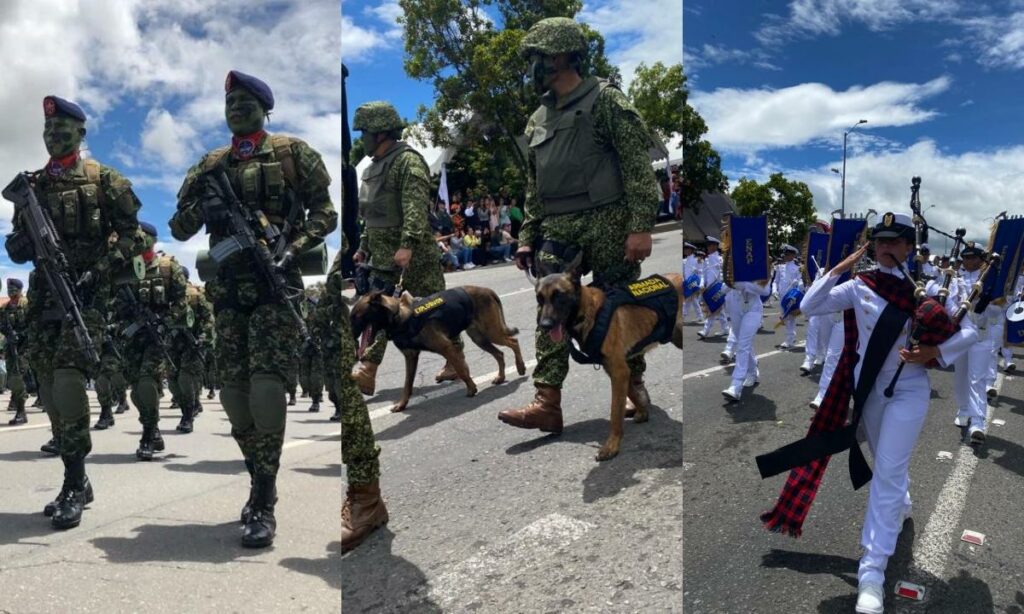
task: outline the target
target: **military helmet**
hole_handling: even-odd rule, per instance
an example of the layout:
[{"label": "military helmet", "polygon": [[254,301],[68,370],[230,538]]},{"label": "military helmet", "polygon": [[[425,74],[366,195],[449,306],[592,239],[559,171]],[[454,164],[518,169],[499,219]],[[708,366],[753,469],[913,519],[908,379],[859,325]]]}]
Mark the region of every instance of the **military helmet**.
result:
[{"label": "military helmet", "polygon": [[353,124],[353,129],[373,133],[384,132],[402,129],[405,125],[394,106],[387,102],[381,101],[375,101],[363,104],[356,109]]},{"label": "military helmet", "polygon": [[550,56],[574,52],[585,53],[589,47],[581,25],[568,17],[553,17],[540,20],[531,27],[520,44],[520,55],[526,57],[534,53]]}]

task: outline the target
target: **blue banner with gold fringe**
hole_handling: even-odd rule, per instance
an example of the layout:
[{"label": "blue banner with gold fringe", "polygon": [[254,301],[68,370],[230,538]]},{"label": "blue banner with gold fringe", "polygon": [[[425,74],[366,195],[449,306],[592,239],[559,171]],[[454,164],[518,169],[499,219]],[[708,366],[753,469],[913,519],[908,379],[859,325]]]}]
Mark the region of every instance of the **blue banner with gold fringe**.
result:
[{"label": "blue banner with gold fringe", "polygon": [[[863,233],[867,226],[866,218],[849,218],[841,219],[837,218],[833,220],[829,243],[827,264],[823,264],[827,270],[832,268],[838,264],[857,249],[863,238]],[[847,281],[851,275],[848,271],[838,280],[837,284]]]},{"label": "blue banner with gold fringe", "polygon": [[988,249],[989,253],[998,253],[1000,257],[999,270],[995,272],[990,272],[984,285],[982,295],[991,301],[997,301],[1013,292],[1016,281],[1016,274],[1019,270],[1020,266],[1022,243],[1024,239],[1024,217],[1012,217],[998,220],[991,235]]},{"label": "blue banner with gold fringe", "polygon": [[732,279],[736,282],[753,282],[767,280],[770,276],[770,264],[768,248],[768,229],[766,216],[743,217],[731,216],[729,220],[732,255],[731,263],[732,269]]},{"label": "blue banner with gold fringe", "polygon": [[803,257],[804,261],[805,283],[809,285],[817,278],[818,272],[826,266],[830,235],[823,232],[811,232],[808,236]]}]

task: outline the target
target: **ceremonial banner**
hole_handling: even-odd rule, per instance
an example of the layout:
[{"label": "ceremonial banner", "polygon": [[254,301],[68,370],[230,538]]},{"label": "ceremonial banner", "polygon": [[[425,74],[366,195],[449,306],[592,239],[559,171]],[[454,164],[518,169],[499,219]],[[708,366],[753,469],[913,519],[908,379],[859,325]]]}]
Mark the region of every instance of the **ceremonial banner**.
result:
[{"label": "ceremonial banner", "polygon": [[[831,269],[853,252],[862,241],[864,231],[867,226],[867,221],[862,218],[850,218],[840,219],[833,219],[832,230],[829,242],[827,264],[819,263],[827,269]],[[842,275],[837,284],[847,281],[851,277],[848,271]]]},{"label": "ceremonial banner", "polygon": [[732,256],[730,264],[732,269],[731,278],[734,282],[755,282],[769,279],[771,273],[768,246],[768,235],[767,216],[747,217],[731,216],[729,219]]},{"label": "ceremonial banner", "polygon": [[1014,273],[1018,271],[1021,257],[1021,245],[1024,238],[1024,217],[999,219],[991,234],[988,250],[991,253],[998,253],[1001,257],[998,271],[992,272],[987,276],[982,295],[988,301],[997,301],[1005,297],[1013,292],[1016,279]]},{"label": "ceremonial banner", "polygon": [[802,270],[804,274],[804,280],[807,285],[811,284],[817,277],[820,268],[824,268],[826,264],[830,238],[830,234],[822,232],[810,232],[805,243],[802,256],[804,263]]}]

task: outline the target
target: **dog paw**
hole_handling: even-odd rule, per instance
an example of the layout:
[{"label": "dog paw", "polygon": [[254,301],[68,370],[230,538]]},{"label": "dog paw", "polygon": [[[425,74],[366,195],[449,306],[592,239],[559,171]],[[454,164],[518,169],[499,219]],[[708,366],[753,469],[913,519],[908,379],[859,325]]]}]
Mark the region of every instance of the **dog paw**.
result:
[{"label": "dog paw", "polygon": [[390,408],[390,412],[395,413],[404,411],[407,407],[407,403],[397,403]]},{"label": "dog paw", "polygon": [[614,457],[619,453],[619,449],[618,445],[612,446],[606,443],[600,449],[596,456],[596,461],[603,461],[608,460]]},{"label": "dog paw", "polygon": [[499,376],[492,380],[491,384],[494,385],[498,385],[503,384],[506,380],[507,379],[503,376]]},{"label": "dog paw", "polygon": [[517,364],[516,367],[518,375],[522,376],[527,374],[526,373],[526,369],[525,364]]},{"label": "dog paw", "polygon": [[634,415],[633,418],[634,423],[641,423],[649,421],[649,415],[645,407],[644,409],[638,409]]},{"label": "dog paw", "polygon": [[466,396],[469,397],[473,397],[477,395],[478,390],[476,386],[474,384],[474,386],[467,388],[467,392]]}]

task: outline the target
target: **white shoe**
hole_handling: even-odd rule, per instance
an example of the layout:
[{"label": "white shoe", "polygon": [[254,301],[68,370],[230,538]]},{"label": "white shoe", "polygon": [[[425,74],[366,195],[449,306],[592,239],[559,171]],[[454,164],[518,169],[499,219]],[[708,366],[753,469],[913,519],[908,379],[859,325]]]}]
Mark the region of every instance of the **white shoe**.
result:
[{"label": "white shoe", "polygon": [[955,417],[954,421],[954,425],[958,427],[965,427],[969,425],[970,420],[969,416],[959,413]]},{"label": "white shoe", "polygon": [[802,374],[806,375],[810,373],[813,367],[813,359],[810,357],[806,357],[803,362],[799,369]]},{"label": "white shoe", "polygon": [[471,262],[467,262],[464,266],[465,271],[466,270],[470,270],[476,268],[475,264]]},{"label": "white shoe", "polygon": [[735,359],[735,355],[726,351],[720,353],[721,362],[726,363],[730,363]]},{"label": "white shoe", "polygon": [[813,365],[819,367],[823,366],[824,362],[824,358],[820,357],[815,357]]},{"label": "white shoe", "polygon": [[784,341],[777,346],[780,349],[784,350],[788,350],[792,347],[789,343]]},{"label": "white shoe", "polygon": [[820,406],[823,401],[823,397],[821,395],[817,395],[809,404],[811,409],[818,410]]},{"label": "white shoe", "polygon": [[1017,368],[1016,364],[1011,362],[1005,366],[1004,371],[1006,373],[1011,374],[1016,372]]},{"label": "white shoe", "polygon": [[859,614],[883,614],[884,593],[882,585],[874,583],[867,583],[860,586],[858,592],[858,597],[855,608],[855,612]]},{"label": "white shoe", "polygon": [[980,445],[985,442],[986,436],[984,425],[978,425],[972,423],[968,430],[969,437],[971,445]]},{"label": "white shoe", "polygon": [[989,399],[993,399],[997,396],[998,392],[995,387],[987,387],[986,394],[988,398]]},{"label": "white shoe", "polygon": [[698,331],[697,334],[698,338],[703,339],[704,339],[708,336],[707,335],[704,331]]},{"label": "white shoe", "polygon": [[756,374],[754,375],[750,375],[746,376],[743,382],[743,387],[752,387],[759,384],[759,378]]},{"label": "white shoe", "polygon": [[723,397],[724,396],[729,400],[735,402],[740,401],[742,394],[742,388],[735,385],[735,383],[729,386],[729,387],[722,391]]},{"label": "white shoe", "polygon": [[912,505],[908,505],[903,508],[901,513],[899,525],[897,526],[902,527],[906,521],[912,518]]}]

